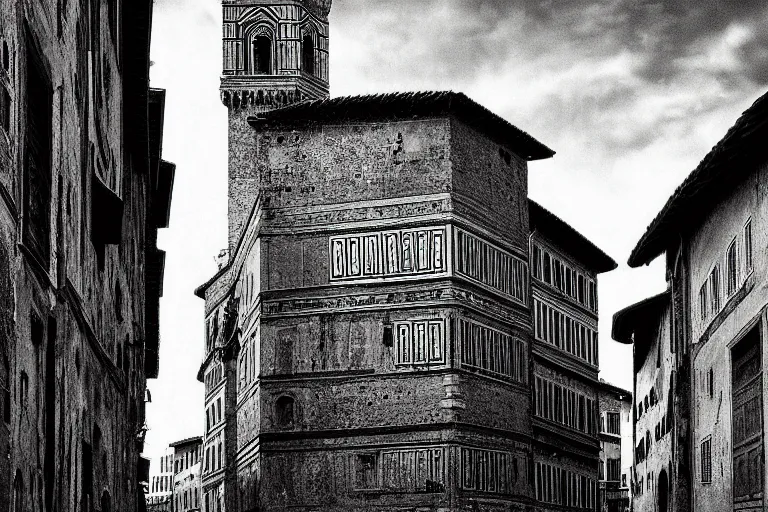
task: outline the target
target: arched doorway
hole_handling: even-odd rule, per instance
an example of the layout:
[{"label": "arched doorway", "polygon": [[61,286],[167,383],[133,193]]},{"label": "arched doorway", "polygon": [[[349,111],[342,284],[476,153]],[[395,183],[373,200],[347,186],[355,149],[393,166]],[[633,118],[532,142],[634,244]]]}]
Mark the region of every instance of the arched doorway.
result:
[{"label": "arched doorway", "polygon": [[669,484],[667,475],[666,470],[662,469],[659,474],[658,481],[658,512],[668,512],[668,496]]}]

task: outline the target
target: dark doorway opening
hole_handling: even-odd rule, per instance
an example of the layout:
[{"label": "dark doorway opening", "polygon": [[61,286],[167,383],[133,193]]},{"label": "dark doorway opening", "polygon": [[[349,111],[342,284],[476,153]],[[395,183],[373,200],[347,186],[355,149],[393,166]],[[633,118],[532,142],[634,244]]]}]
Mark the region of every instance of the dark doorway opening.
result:
[{"label": "dark doorway opening", "polygon": [[667,475],[666,470],[662,469],[659,474],[658,481],[658,512],[668,512],[668,498],[669,484]]}]

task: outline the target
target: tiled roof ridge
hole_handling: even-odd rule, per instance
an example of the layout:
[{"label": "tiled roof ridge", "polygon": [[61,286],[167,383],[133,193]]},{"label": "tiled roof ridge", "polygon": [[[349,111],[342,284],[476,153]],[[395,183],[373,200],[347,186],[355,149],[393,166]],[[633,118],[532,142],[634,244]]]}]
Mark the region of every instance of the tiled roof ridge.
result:
[{"label": "tiled roof ridge", "polygon": [[298,122],[309,122],[327,119],[342,120],[377,119],[412,119],[434,115],[453,115],[499,142],[510,146],[520,156],[528,161],[552,157],[556,153],[529,134],[470,98],[464,93],[451,90],[442,91],[412,91],[353,95],[300,101],[277,109],[267,111],[249,118],[249,123],[256,126],[262,123],[291,121]]}]

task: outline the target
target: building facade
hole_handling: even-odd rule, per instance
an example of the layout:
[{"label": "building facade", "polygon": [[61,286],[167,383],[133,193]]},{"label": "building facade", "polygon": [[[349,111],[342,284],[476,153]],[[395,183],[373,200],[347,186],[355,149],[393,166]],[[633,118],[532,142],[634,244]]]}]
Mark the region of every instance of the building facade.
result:
[{"label": "building facade", "polygon": [[564,222],[533,201],[529,201],[530,236],[529,249],[532,297],[531,304],[533,327],[533,406],[532,416],[535,474],[535,496],[542,511],[547,506],[594,510],[597,505],[598,476],[595,471],[600,457],[599,418],[599,387],[597,274],[616,268],[617,264]]},{"label": "building facade", "polygon": [[[763,439],[765,435],[765,357],[762,340],[766,329],[766,297],[762,290],[768,278],[764,233],[768,215],[766,196],[768,154],[763,143],[768,132],[768,94],[756,100],[671,197],[636,246],[629,260],[630,267],[646,264],[662,254],[666,255],[668,292],[625,309],[614,318],[614,338],[625,343],[634,342],[636,381],[636,469],[641,451],[654,455],[653,467],[637,471],[638,480],[644,474],[646,492],[654,488],[656,497],[635,509],[648,511],[654,502],[662,510],[763,510],[765,471]],[[652,335],[644,325],[652,325],[657,334]]]},{"label": "building facade", "polygon": [[172,512],[172,499],[174,484],[174,448],[168,447],[158,461],[150,466],[150,479],[148,484],[147,501],[147,508],[148,512]]},{"label": "building facade", "polygon": [[[330,1],[224,1],[224,73],[220,90],[229,114],[229,258],[216,275],[195,292],[205,300],[205,356],[197,377],[205,384],[205,428],[202,470],[203,508],[206,512],[306,509],[317,510],[499,510],[596,509],[599,453],[597,374],[597,274],[615,267],[614,262],[564,222],[527,198],[528,162],[553,156],[552,150],[461,94],[435,92],[328,99],[327,22]],[[535,279],[529,269],[534,244],[540,250]],[[536,308],[541,329],[533,333]]]},{"label": "building facade", "polygon": [[159,332],[157,321],[162,278],[162,253],[156,246],[157,229],[167,225],[174,165],[161,161],[163,91],[148,89],[149,42],[152,2],[0,0],[0,510],[143,510],[143,485],[148,479],[148,461],[142,457],[146,379],[157,377]]},{"label": "building facade", "polygon": [[604,512],[629,512],[631,504],[630,486],[632,479],[633,446],[632,397],[631,393],[601,380],[599,390],[599,400],[600,420],[599,424],[600,440],[599,495],[598,509]]},{"label": "building facade", "polygon": [[171,443],[169,446],[174,450],[174,471],[172,505],[173,512],[182,512],[199,511],[201,507],[201,481],[202,437],[198,436]]},{"label": "building facade", "polygon": [[202,437],[198,436],[171,443],[150,471],[149,492],[147,496],[147,509],[151,512],[183,512],[200,509],[201,485]]}]

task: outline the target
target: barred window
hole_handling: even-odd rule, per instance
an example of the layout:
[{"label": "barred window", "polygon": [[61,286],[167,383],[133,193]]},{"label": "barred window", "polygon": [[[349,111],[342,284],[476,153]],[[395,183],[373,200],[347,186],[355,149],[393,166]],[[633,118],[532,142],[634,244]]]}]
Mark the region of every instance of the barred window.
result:
[{"label": "barred window", "polygon": [[462,489],[504,494],[511,493],[519,471],[514,471],[517,466],[513,454],[509,452],[474,448],[462,447],[461,452],[460,485]]},{"label": "barred window", "polygon": [[538,299],[534,299],[534,330],[536,339],[555,346],[568,353],[593,365],[598,365],[598,348],[597,331],[587,326],[569,315],[554,308]]},{"label": "barred window", "polygon": [[729,246],[726,254],[727,290],[727,295],[730,296],[738,289],[738,263],[736,238],[734,239]]},{"label": "barred window", "polygon": [[419,449],[396,450],[386,450],[382,452],[382,478],[383,488],[403,492],[422,492],[437,493],[445,491],[445,462],[442,448],[417,448]]},{"label": "barred window", "polygon": [[440,493],[445,491],[445,463],[444,449],[440,447],[425,447],[421,448],[396,449],[354,454],[353,460],[354,480],[353,485],[355,490],[376,490],[380,489],[399,492],[417,492]]},{"label": "barred window", "polygon": [[378,489],[377,465],[377,453],[366,453],[364,454],[356,454],[354,457],[354,489],[361,490]]},{"label": "barred window", "polygon": [[606,461],[606,480],[611,481],[619,481],[620,475],[621,474],[620,467],[620,459],[612,458],[608,458]]},{"label": "barred window", "polygon": [[445,252],[445,229],[432,227],[427,228],[356,234],[330,238],[330,271],[332,280],[346,280],[359,278],[396,277],[418,274],[442,272],[446,271]]},{"label": "barred window", "polygon": [[597,286],[595,280],[579,272],[569,263],[561,259],[542,248],[537,244],[532,244],[532,252],[531,261],[533,277],[557,289],[576,302],[586,307],[592,311],[597,311]]},{"label": "barred window", "polygon": [[596,434],[597,402],[590,398],[578,392],[539,376],[535,376],[534,391],[535,395],[534,406],[535,415],[542,418],[588,434]]},{"label": "barred window", "polygon": [[606,433],[620,435],[620,414],[617,412],[606,412]]},{"label": "barred window", "polygon": [[[455,232],[456,238],[456,269],[457,273],[488,286],[513,298],[523,304],[527,304],[527,267],[524,261],[501,249],[462,230],[457,228]],[[545,258],[545,273],[547,268]]]},{"label": "barred window", "polygon": [[537,245],[533,245],[532,248],[531,267],[531,271],[534,277],[538,279],[542,279],[542,255],[540,247]]},{"label": "barred window", "polygon": [[519,339],[497,330],[474,321],[460,318],[456,322],[456,339],[459,345],[460,363],[462,367],[473,369],[494,375],[509,377],[513,380],[523,383],[527,382],[527,352],[525,343]]},{"label": "barred window", "polygon": [[395,322],[396,344],[396,364],[401,365],[436,364],[444,363],[444,349],[445,345],[444,326],[444,320],[439,320],[414,320]]},{"label": "barred window", "polygon": [[705,282],[701,287],[699,295],[700,307],[700,317],[702,321],[706,321],[708,317],[709,306],[708,295],[708,282]]},{"label": "barred window", "polygon": [[747,220],[747,221],[744,227],[744,252],[745,270],[745,274],[749,274],[753,268],[753,248],[752,233],[751,218]]},{"label": "barred window", "polygon": [[719,312],[720,308],[720,269],[718,264],[712,270],[709,278],[710,284],[710,296],[711,310],[713,315],[715,315]]},{"label": "barred window", "polygon": [[701,447],[701,483],[711,483],[712,479],[711,464],[711,437],[702,442]]},{"label": "barred window", "polygon": [[593,479],[588,477],[557,466],[542,462],[536,462],[534,475],[535,479],[535,489],[537,501],[559,505],[573,509],[594,509],[596,504],[597,482]]}]

